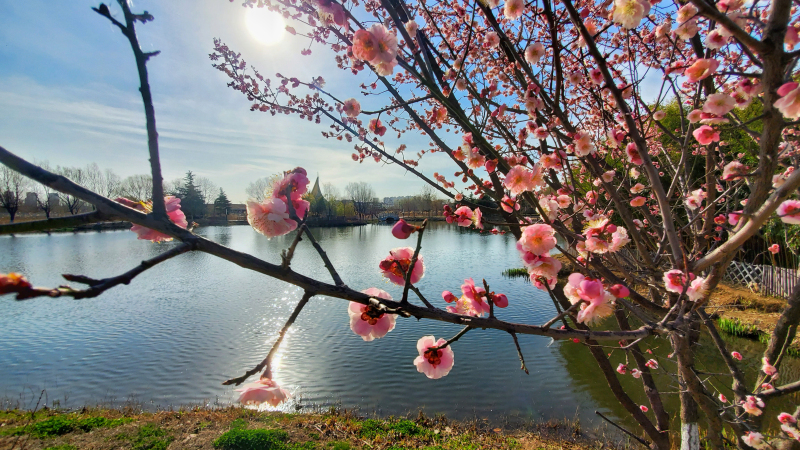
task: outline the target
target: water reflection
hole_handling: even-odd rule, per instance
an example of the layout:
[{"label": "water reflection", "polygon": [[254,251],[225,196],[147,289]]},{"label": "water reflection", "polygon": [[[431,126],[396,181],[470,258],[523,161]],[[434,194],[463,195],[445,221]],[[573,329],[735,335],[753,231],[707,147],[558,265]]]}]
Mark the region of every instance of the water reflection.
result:
[{"label": "water reflection", "polygon": [[[34,402],[43,388],[50,398],[74,407],[103,402],[118,404],[132,398],[152,406],[229,403],[236,397],[232,388],[220,385],[225,379],[239,375],[261,361],[300,297],[299,289],[201,253],[190,253],[176,258],[95,300],[39,299],[23,302],[0,300],[0,396]],[[550,344],[550,338],[519,336],[531,375],[521,372],[511,336],[492,330],[470,332],[453,346],[456,364],[448,377],[429,381],[413,367],[416,340],[426,334],[449,338],[460,330],[456,325],[404,319],[385,338],[367,343],[350,331],[346,306],[341,300],[316,297],[309,303],[284,341],[274,373],[277,380],[292,390],[298,405],[359,407],[363,413],[402,414],[419,409],[456,418],[520,416],[526,418],[572,418],[577,412],[583,421],[595,421],[594,409],[623,417],[586,349],[570,342]],[[434,222],[422,243],[427,273],[418,285],[437,305],[444,306],[438,295],[444,290],[457,291],[464,278],[485,276],[492,289],[509,295],[510,307],[497,313],[506,320],[543,323],[555,314],[552,302],[525,279],[504,278],[501,271],[521,264],[511,236],[483,236]],[[38,285],[61,285],[60,273],[80,273],[97,278],[119,274],[141,260],[154,256],[175,244],[158,245],[136,240],[134,233],[125,232],[37,235],[0,238],[0,269],[24,272]],[[354,288],[380,287],[399,299],[402,289],[383,280],[376,265],[394,247],[414,244],[392,238],[388,226],[372,226],[313,230],[347,284]],[[247,226],[202,228],[197,231],[215,241],[279,264],[281,250],[289,246],[291,236],[268,240]],[[292,267],[299,272],[325,280],[330,278],[320,259],[307,242],[300,243]],[[625,380],[637,401],[645,401],[637,380]],[[782,376],[797,376],[795,360]],[[663,360],[667,345],[652,349]],[[746,344],[733,341],[739,351],[749,351]],[[719,380],[720,390],[731,383]]]}]

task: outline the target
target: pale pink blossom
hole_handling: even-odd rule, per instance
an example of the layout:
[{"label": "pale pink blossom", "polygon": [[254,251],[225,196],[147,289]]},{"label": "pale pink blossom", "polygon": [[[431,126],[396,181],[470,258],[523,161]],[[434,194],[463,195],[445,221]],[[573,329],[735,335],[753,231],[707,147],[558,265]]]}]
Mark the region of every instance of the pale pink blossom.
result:
[{"label": "pale pink blossom", "polygon": [[520,165],[518,165],[511,168],[506,175],[503,184],[510,192],[514,196],[519,195],[520,193],[533,190],[536,186],[533,179],[534,173]]},{"label": "pale pink blossom", "polygon": [[419,372],[424,373],[428,378],[437,379],[444,377],[449,373],[454,364],[454,354],[449,345],[442,348],[447,342],[445,339],[441,338],[437,341],[433,336],[424,336],[417,342],[417,348],[419,355],[413,362]]},{"label": "pale pink blossom", "polygon": [[743,437],[742,435],[742,440],[747,446],[755,448],[760,449],[766,445],[763,441],[763,435],[757,432],[747,431]]},{"label": "pale pink blossom", "polygon": [[686,291],[687,298],[692,301],[696,301],[703,298],[707,291],[705,284],[705,278],[701,277],[697,277],[691,272],[688,277],[681,270],[674,269],[664,273],[663,280],[667,291],[680,294],[684,292],[684,286],[688,284]]},{"label": "pale pink blossom", "polygon": [[636,28],[644,17],[649,14],[651,5],[649,1],[645,0],[615,0],[612,20],[618,24],[623,28],[630,29]]},{"label": "pale pink blossom", "polygon": [[727,44],[727,37],[726,37],[716,29],[715,29],[708,33],[704,42],[706,46],[711,49],[717,50],[721,48]]},{"label": "pale pink blossom", "polygon": [[594,144],[592,143],[590,134],[586,132],[579,132],[575,134],[574,146],[576,155],[583,157],[595,152],[596,148]]},{"label": "pale pink blossom", "polygon": [[765,404],[760,398],[753,396],[746,396],[746,400],[742,401],[742,407],[746,413],[756,416],[761,416],[762,412],[761,408],[764,408]]},{"label": "pale pink blossom", "polygon": [[465,206],[461,206],[455,210],[455,220],[458,226],[467,227],[472,226],[473,211],[469,207]]},{"label": "pale pink blossom", "polygon": [[538,256],[526,251],[523,256],[523,262],[530,276],[531,280],[535,285],[539,281],[541,285],[536,286],[542,290],[544,286],[540,281],[545,280],[549,286],[553,281],[557,279],[557,276],[562,267],[562,263],[558,259],[548,256]]},{"label": "pale pink blossom", "polygon": [[548,255],[550,250],[554,248],[556,244],[555,231],[550,225],[544,224],[535,224],[524,228],[518,243],[518,248],[522,252],[529,252],[536,256]]},{"label": "pale pink blossom", "polygon": [[361,111],[361,107],[359,102],[355,98],[351,98],[344,101],[343,106],[343,110],[346,115],[353,118],[358,116]]},{"label": "pale pink blossom", "polygon": [[613,312],[613,302],[615,297],[604,289],[602,282],[598,280],[587,278],[582,274],[578,273],[573,273],[568,278],[568,282],[564,287],[564,294],[573,305],[582,300],[581,308],[577,315],[577,321],[581,323],[592,324],[609,315]]},{"label": "pale pink blossom", "polygon": [[488,48],[492,49],[498,47],[500,42],[500,38],[496,32],[491,32],[487,33],[484,41],[484,45]]},{"label": "pale pink blossom", "polygon": [[641,196],[637,196],[630,201],[630,205],[633,207],[640,207],[646,204],[646,198]]},{"label": "pale pink blossom", "polygon": [[786,200],[779,205],[776,211],[782,222],[790,224],[800,224],[800,200]]},{"label": "pale pink blossom", "polygon": [[[397,64],[397,60],[393,59],[392,61],[386,62],[381,61],[375,64],[375,70],[378,76],[389,76],[393,73],[395,68]],[[382,132],[380,135],[383,136]]]},{"label": "pale pink blossom", "polygon": [[681,7],[677,12],[676,19],[677,23],[682,24],[696,16],[698,13],[698,8],[691,3],[687,3]]},{"label": "pale pink blossom", "polygon": [[258,405],[265,403],[275,407],[290,397],[289,393],[283,389],[274,381],[270,379],[264,378],[254,383],[249,384],[240,389],[236,389],[237,392],[241,392],[238,401],[243,404],[248,405]]},{"label": "pale pink blossom", "polygon": [[530,64],[537,64],[545,52],[544,45],[540,42],[536,42],[526,47],[524,55],[526,61]]},{"label": "pale pink blossom", "polygon": [[690,195],[686,197],[685,202],[690,209],[695,210],[701,207],[703,201],[707,196],[706,192],[702,189],[699,189],[692,191]]},{"label": "pale pink blossom", "polygon": [[702,111],[697,109],[696,109],[694,110],[693,110],[687,114],[687,118],[690,122],[691,123],[696,123],[700,121],[702,117]]},{"label": "pale pink blossom", "polygon": [[719,66],[719,62],[714,59],[699,59],[684,71],[684,75],[687,77],[689,82],[696,82],[704,79],[713,74]]},{"label": "pale pink blossom", "polygon": [[406,21],[405,28],[410,37],[414,38],[419,28],[419,26],[416,21],[412,19],[407,22]]},{"label": "pale pink blossom", "polygon": [[374,64],[383,63],[388,63],[395,60],[398,49],[397,39],[395,35],[389,31],[386,27],[380,24],[374,24],[370,29],[370,31],[375,38],[377,44],[375,57],[369,61]]},{"label": "pale pink blossom", "polygon": [[614,179],[616,176],[616,171],[612,170],[611,170],[604,172],[601,176],[601,178],[607,183],[611,183]]},{"label": "pale pink blossom", "polygon": [[504,15],[511,20],[515,20],[519,18],[523,15],[524,9],[525,4],[523,0],[506,0],[504,8]]},{"label": "pale pink blossom", "polygon": [[375,36],[369,31],[361,29],[356,31],[352,39],[353,43],[352,50],[355,58],[368,62],[374,60],[378,52],[378,42]]},{"label": "pale pink blossom", "polygon": [[[185,229],[188,225],[185,215],[182,211],[179,198],[172,196],[168,196],[164,198],[167,215],[172,222],[178,226]],[[134,224],[130,230],[137,234],[137,238],[141,240],[149,240],[153,242],[166,242],[174,239],[170,236],[142,226]],[[123,197],[119,197],[115,201],[131,208],[147,213],[152,212],[152,201],[144,202],[135,202]]]},{"label": "pale pink blossom", "polygon": [[785,432],[787,435],[796,440],[800,441],[800,430],[799,430],[794,426],[790,424],[782,424],[781,426],[781,430]]},{"label": "pale pink blossom", "polygon": [[616,371],[621,374],[623,374],[623,375],[627,373],[627,366],[621,363],[620,363],[617,368]]},{"label": "pale pink blossom", "polygon": [[631,375],[635,378],[641,378],[642,372],[638,369],[632,369],[631,371]]},{"label": "pale pink blossom", "polygon": [[711,127],[707,125],[704,125],[693,131],[693,135],[698,142],[702,145],[708,145],[714,142],[719,142],[720,138],[719,132],[715,130]]},{"label": "pale pink blossom", "polygon": [[269,238],[284,235],[297,228],[297,222],[291,219],[289,215],[286,203],[282,199],[274,197],[270,197],[261,202],[247,201],[246,206],[248,223],[259,233]]},{"label": "pale pink blossom", "polygon": [[585,229],[584,234],[586,236],[585,249],[589,252],[599,254],[616,252],[625,245],[630,242],[627,231],[624,227],[619,227],[610,223],[605,216],[598,215],[595,217],[591,218]]},{"label": "pale pink blossom", "polygon": [[[353,332],[362,337],[363,340],[368,342],[383,337],[395,328],[396,316],[393,314],[387,314],[381,311],[373,305],[364,305],[354,302],[350,302],[348,309],[350,320],[350,327]],[[372,297],[392,300],[391,295],[385,291],[377,288],[369,288],[361,292]]]},{"label": "pale pink blossom", "polygon": [[783,424],[794,424],[797,422],[793,415],[783,412],[778,415],[778,420]]},{"label": "pale pink blossom", "polygon": [[796,119],[800,118],[800,84],[793,81],[784,84],[778,89],[777,94],[782,97],[775,102],[774,105],[786,118],[792,119]]},{"label": "pale pink blossom", "polygon": [[518,202],[514,199],[505,195],[500,203],[501,208],[507,213],[511,213],[512,211],[519,210],[520,206]]},{"label": "pale pink blossom", "polygon": [[716,93],[708,96],[703,106],[702,110],[704,112],[718,116],[724,116],[733,109],[736,105],[734,98],[725,93]]},{"label": "pale pink blossom", "polygon": [[643,160],[636,144],[631,141],[626,147],[626,153],[628,161],[633,164],[638,165],[643,165]]},{"label": "pale pink blossom", "polygon": [[[379,263],[379,267],[382,272],[383,276],[393,283],[401,286],[405,286],[405,276],[411,264],[414,252],[414,248],[406,247],[396,248],[390,251],[390,255]],[[410,279],[410,283],[415,284],[424,276],[424,264],[422,255],[418,255],[418,258],[414,266]]]},{"label": "pale pink blossom", "polygon": [[773,254],[778,254],[780,251],[780,246],[777,244],[772,244],[768,249],[769,252]]},{"label": "pale pink blossom", "polygon": [[722,176],[722,180],[726,181],[730,181],[738,179],[742,177],[747,174],[749,168],[743,164],[737,161],[732,161],[724,166]]},{"label": "pale pink blossom", "polygon": [[777,369],[771,364],[770,363],[768,358],[763,356],[762,361],[762,366],[761,370],[767,375],[772,376],[777,374]]},{"label": "pale pink blossom", "polygon": [[631,187],[630,192],[633,194],[638,194],[642,192],[642,191],[647,187],[640,183],[638,183]]},{"label": "pale pink blossom", "polygon": [[402,219],[401,219],[393,226],[392,231],[393,236],[399,239],[405,239],[409,238],[411,234],[417,231],[417,227],[409,224]]},{"label": "pale pink blossom", "polygon": [[653,119],[658,121],[663,120],[666,116],[666,112],[659,110],[660,111],[655,111],[653,114]]}]

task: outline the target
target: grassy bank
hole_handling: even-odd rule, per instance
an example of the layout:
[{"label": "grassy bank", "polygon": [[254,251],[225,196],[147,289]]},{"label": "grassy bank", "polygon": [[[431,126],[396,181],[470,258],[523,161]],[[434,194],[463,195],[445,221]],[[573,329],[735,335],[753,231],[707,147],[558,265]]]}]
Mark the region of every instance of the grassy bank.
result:
[{"label": "grassy bank", "polygon": [[390,450],[420,449],[429,450],[526,449],[572,449],[609,448],[609,437],[584,435],[577,423],[549,422],[508,430],[493,428],[481,421],[457,422],[441,417],[431,419],[421,416],[414,418],[364,419],[346,412],[332,412],[324,414],[291,414],[257,411],[233,407],[224,409],[198,409],[149,413],[107,409],[85,409],[74,412],[46,410],[35,413],[17,410],[0,411],[0,449],[61,450],[96,449],[164,450],[169,449],[262,450],[351,450],[363,449]]}]

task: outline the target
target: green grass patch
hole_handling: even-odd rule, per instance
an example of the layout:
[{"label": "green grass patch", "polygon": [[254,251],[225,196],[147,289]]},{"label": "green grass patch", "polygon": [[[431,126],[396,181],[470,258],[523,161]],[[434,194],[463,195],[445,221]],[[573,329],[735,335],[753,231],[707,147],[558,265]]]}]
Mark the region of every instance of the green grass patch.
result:
[{"label": "green grass patch", "polygon": [[168,436],[165,430],[151,424],[147,424],[139,428],[136,435],[132,438],[133,450],[166,450],[169,445],[174,439],[172,436]]},{"label": "green grass patch", "polygon": [[281,430],[255,429],[250,430],[240,429],[233,429],[220,436],[213,444],[214,447],[222,450],[288,450],[292,448],[288,443],[288,432]]},{"label": "green grass patch", "polygon": [[332,442],[329,442],[325,447],[331,450],[351,450],[352,448],[350,444],[346,442],[336,441]]},{"label": "green grass patch", "polygon": [[720,329],[729,334],[745,338],[757,339],[761,333],[755,325],[746,325],[742,323],[737,319],[733,319],[719,318],[717,322]]},{"label": "green grass patch", "polygon": [[232,430],[237,430],[246,429],[248,425],[246,421],[245,420],[240,418],[235,420],[230,423],[229,429]]},{"label": "green grass patch", "polygon": [[61,445],[53,446],[45,448],[44,450],[77,450],[79,449],[75,446],[68,444],[63,444]]},{"label": "green grass patch", "polygon": [[529,275],[526,268],[511,268],[506,270],[501,273],[505,276],[510,278],[523,277],[527,278]]},{"label": "green grass patch", "polygon": [[2,434],[11,435],[23,435],[27,434],[33,437],[40,438],[51,438],[61,436],[72,432],[81,431],[88,432],[98,428],[108,428],[115,427],[129,422],[133,419],[122,418],[118,419],[109,419],[102,417],[91,417],[85,418],[71,417],[67,415],[57,415],[27,426],[16,427],[8,430],[3,430]]}]

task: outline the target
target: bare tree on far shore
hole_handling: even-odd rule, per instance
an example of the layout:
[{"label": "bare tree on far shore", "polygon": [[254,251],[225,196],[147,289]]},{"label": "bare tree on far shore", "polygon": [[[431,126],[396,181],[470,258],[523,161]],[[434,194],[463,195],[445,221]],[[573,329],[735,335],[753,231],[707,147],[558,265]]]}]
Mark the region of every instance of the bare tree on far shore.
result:
[{"label": "bare tree on far shore", "polygon": [[350,182],[345,188],[347,198],[352,201],[355,211],[361,218],[374,213],[373,208],[374,199],[376,194],[372,186],[369,183],[363,182]]},{"label": "bare tree on far shore", "polygon": [[29,180],[19,173],[3,165],[0,169],[0,206],[7,211],[10,217],[10,222],[14,222],[15,217],[20,205],[23,194],[29,184]]}]

